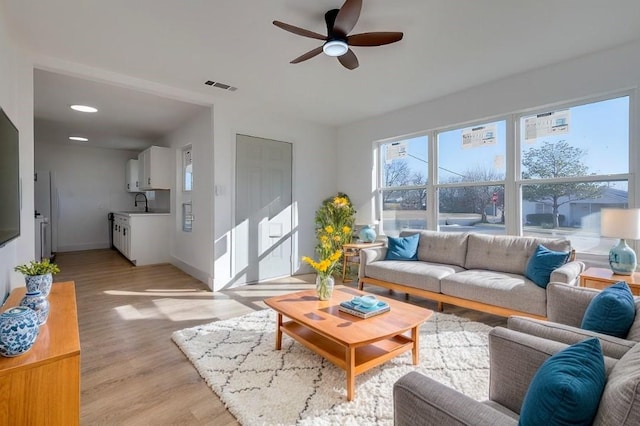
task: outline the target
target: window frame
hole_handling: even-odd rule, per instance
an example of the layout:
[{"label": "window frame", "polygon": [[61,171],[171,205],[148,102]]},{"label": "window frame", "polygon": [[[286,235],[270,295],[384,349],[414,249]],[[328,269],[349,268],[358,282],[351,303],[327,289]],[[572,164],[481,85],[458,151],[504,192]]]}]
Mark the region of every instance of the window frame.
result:
[{"label": "window frame", "polygon": [[[430,183],[432,178],[431,167],[432,162],[430,150],[430,145],[432,140],[432,136],[431,132],[421,132],[397,137],[374,142],[374,154],[376,159],[375,163],[377,168],[375,181],[377,186],[375,190],[375,214],[376,220],[379,224],[378,234],[386,235],[384,228],[384,200],[383,193],[390,191],[425,190],[426,194],[426,214],[425,218],[427,225],[427,230],[431,219],[429,216],[429,203],[433,196],[430,192]],[[384,167],[383,154],[383,146],[389,144],[415,139],[422,137],[426,137],[427,164],[425,165],[426,181],[424,185],[413,185],[391,186],[387,187],[383,186],[383,173]]]},{"label": "window frame", "polygon": [[[183,147],[181,151],[181,166],[182,175],[181,173],[182,181],[182,192],[192,192],[194,184],[193,177],[194,176],[193,171],[193,148],[191,144],[190,144]],[[186,153],[190,151],[191,162],[190,160],[191,170],[191,187],[187,189],[187,181],[186,177],[187,173],[187,166],[188,166],[186,158]]]},{"label": "window frame", "polygon": [[[396,190],[426,189],[426,209],[427,229],[438,230],[439,201],[437,192],[441,188],[449,188],[479,186],[504,186],[504,203],[510,205],[505,214],[505,235],[523,235],[522,213],[523,209],[522,186],[542,183],[595,182],[627,181],[628,189],[628,208],[638,208],[640,201],[640,142],[634,143],[638,139],[640,119],[637,115],[638,109],[638,88],[613,91],[603,94],[584,97],[515,111],[508,113],[431,129],[426,131],[377,141],[373,143],[376,173],[375,204],[375,217],[380,223],[380,233],[384,235],[383,220],[383,191]],[[521,119],[532,115],[592,104],[622,97],[629,97],[628,138],[627,145],[629,162],[628,173],[593,175],[578,177],[568,177],[553,179],[522,179],[522,158]],[[438,183],[438,134],[444,132],[497,122],[505,120],[506,126],[505,176],[503,181],[447,183]],[[384,144],[420,137],[427,136],[427,183],[423,186],[382,187],[382,171],[384,166],[382,158],[382,148]],[[633,241],[635,250],[640,249],[640,242]]]}]

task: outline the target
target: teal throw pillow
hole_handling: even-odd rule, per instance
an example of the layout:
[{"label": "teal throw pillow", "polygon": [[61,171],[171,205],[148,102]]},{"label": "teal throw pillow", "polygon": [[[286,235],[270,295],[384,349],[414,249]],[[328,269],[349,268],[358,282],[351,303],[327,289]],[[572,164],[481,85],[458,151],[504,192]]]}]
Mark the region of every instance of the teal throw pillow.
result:
[{"label": "teal throw pillow", "polygon": [[388,246],[385,260],[417,260],[417,251],[419,240],[419,234],[414,234],[414,235],[403,237],[388,237]]},{"label": "teal throw pillow", "polygon": [[629,287],[626,282],[620,281],[606,288],[591,300],[586,310],[582,321],[581,328],[587,330],[610,335],[622,338],[626,338],[630,328],[634,321],[635,317],[635,306],[634,299]]},{"label": "teal throw pillow", "polygon": [[532,379],[524,399],[520,414],[519,425],[551,426],[556,425],[591,425],[597,411],[606,380],[604,360],[599,340],[595,338],[590,338],[567,348],[553,355],[542,364]]},{"label": "teal throw pillow", "polygon": [[546,288],[550,280],[551,273],[556,269],[566,263],[571,252],[563,252],[553,251],[540,244],[528,261],[525,272],[525,276],[541,288]]}]

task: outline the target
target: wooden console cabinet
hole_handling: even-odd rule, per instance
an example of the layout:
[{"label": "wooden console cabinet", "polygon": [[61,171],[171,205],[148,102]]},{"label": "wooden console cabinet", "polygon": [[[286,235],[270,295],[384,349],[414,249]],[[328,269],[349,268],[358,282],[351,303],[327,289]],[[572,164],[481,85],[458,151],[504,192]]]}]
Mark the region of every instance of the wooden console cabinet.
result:
[{"label": "wooden console cabinet", "polygon": [[[50,312],[47,323],[41,326],[39,334],[33,347],[25,354],[12,358],[0,357],[0,425],[79,425],[80,411],[80,347],[74,282],[53,283],[49,297],[50,305]],[[2,311],[19,304],[25,292],[25,288],[18,288],[13,291],[2,307]]]}]

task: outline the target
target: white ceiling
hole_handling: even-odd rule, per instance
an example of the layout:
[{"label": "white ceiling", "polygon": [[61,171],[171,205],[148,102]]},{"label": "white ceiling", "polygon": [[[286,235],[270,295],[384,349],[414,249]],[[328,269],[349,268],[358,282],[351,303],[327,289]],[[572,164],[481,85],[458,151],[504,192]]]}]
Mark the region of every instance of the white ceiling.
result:
[{"label": "white ceiling", "polygon": [[[290,65],[290,60],[320,45],[319,41],[290,34],[272,25],[272,20],[279,20],[320,33],[326,32],[323,16],[327,10],[340,7],[344,0],[237,0],[233,1],[119,0],[65,0],[55,1],[29,0],[11,1],[2,0],[11,32],[19,44],[36,53],[159,83],[213,98],[220,90],[203,85],[207,79],[237,86],[239,91],[223,95],[277,112],[335,126],[344,124],[436,98],[477,85],[640,39],[640,1],[636,0],[365,0],[359,22],[351,33],[375,31],[403,31],[405,39],[389,46],[353,48],[361,66],[352,72],[344,68],[334,59],[321,55],[300,64]],[[36,74],[36,114],[56,120],[56,112],[51,110],[68,101],[54,99],[72,90],[54,92],[48,84],[60,77],[45,76],[41,85]],[[125,115],[134,117],[144,112],[139,108]],[[120,90],[123,96],[138,97],[130,92]],[[48,100],[39,102],[45,89]]]},{"label": "white ceiling", "polygon": [[[161,137],[172,131],[203,109],[204,107],[120,87],[41,70],[34,70],[34,94],[35,136],[38,143],[70,143],[68,136],[79,136],[89,138],[89,143],[73,142],[79,145],[116,149],[142,150],[152,144],[162,145]],[[100,111],[96,113],[79,113],[69,107],[75,104],[94,106]]]}]

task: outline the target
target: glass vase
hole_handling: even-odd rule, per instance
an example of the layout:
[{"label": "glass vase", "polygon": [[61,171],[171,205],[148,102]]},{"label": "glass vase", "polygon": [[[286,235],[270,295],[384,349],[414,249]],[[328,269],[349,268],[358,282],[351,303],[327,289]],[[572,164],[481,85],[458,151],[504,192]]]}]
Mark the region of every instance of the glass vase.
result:
[{"label": "glass vase", "polygon": [[334,279],[332,276],[328,276],[316,275],[316,292],[319,299],[324,301],[329,299],[330,301],[334,287]]}]

